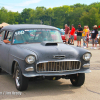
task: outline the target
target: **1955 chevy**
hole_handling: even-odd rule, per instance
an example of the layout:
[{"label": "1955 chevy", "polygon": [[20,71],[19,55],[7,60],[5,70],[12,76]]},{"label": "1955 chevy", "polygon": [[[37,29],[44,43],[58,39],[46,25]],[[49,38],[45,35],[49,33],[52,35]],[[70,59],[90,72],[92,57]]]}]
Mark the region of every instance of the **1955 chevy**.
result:
[{"label": "1955 chevy", "polygon": [[82,48],[69,45],[63,43],[60,32],[56,27],[46,25],[28,24],[20,24],[16,25],[11,25],[3,27],[0,33],[1,34],[0,47],[0,72],[1,74],[2,70],[6,71],[8,73],[13,76],[17,90],[22,91],[26,90],[28,86],[28,80],[31,78],[37,78],[41,77],[45,79],[53,80],[57,80],[61,78],[70,79],[72,85],[77,86],[81,86],[84,84],[85,78],[85,73],[87,73],[91,72],[90,69],[90,64],[91,52]]}]

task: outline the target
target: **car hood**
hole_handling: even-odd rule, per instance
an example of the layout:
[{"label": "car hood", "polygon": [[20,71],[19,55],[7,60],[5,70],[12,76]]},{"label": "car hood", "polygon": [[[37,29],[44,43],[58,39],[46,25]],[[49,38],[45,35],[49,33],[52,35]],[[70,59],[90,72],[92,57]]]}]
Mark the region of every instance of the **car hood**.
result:
[{"label": "car hood", "polygon": [[54,60],[52,61],[59,59],[57,60],[64,59],[74,59],[74,60],[78,59],[79,55],[78,57],[79,52],[76,48],[75,50],[75,46],[73,49],[73,46],[70,46],[63,43],[57,43],[57,45],[51,45],[53,44],[49,45],[45,45],[40,43],[36,43],[34,44],[27,44],[19,45],[21,48],[26,49],[33,52],[37,55],[37,60],[40,61],[50,61]]}]

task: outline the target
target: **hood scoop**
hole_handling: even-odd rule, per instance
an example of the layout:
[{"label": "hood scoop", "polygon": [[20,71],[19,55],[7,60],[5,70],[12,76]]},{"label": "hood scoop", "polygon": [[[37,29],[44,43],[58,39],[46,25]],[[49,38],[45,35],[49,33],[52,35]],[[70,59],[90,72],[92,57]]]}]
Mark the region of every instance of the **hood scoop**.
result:
[{"label": "hood scoop", "polygon": [[43,46],[57,46],[58,44],[56,42],[44,41],[41,43]]}]

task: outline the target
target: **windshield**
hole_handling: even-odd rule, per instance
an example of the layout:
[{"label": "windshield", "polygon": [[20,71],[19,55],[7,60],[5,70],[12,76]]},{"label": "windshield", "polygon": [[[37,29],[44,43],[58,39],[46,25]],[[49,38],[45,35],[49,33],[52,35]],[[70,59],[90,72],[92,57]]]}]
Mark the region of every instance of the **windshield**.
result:
[{"label": "windshield", "polygon": [[61,36],[59,31],[55,30],[45,29],[35,29],[31,30],[19,30],[14,33],[13,42],[13,44],[26,43],[41,43],[43,41],[60,42],[62,42]]}]

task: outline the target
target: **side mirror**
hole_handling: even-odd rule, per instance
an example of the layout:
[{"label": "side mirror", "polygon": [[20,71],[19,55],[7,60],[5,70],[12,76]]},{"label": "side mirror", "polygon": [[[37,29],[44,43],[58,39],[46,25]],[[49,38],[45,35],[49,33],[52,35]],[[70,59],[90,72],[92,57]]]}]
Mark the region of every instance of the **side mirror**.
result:
[{"label": "side mirror", "polygon": [[11,42],[8,40],[3,40],[3,42],[7,44]]}]

